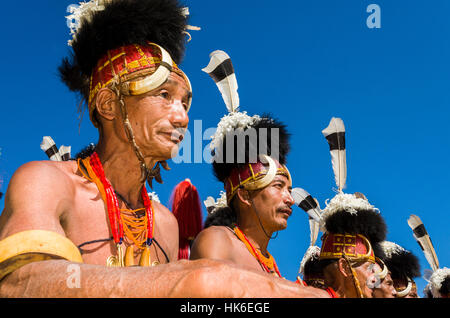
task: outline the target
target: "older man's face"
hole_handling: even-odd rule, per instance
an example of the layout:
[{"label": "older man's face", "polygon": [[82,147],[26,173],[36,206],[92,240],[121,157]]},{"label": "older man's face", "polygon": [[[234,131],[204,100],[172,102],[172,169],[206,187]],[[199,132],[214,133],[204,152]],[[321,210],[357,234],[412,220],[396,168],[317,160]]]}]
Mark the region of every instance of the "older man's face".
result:
[{"label": "older man's face", "polygon": [[173,71],[166,82],[156,89],[142,95],[125,97],[129,120],[133,130],[136,143],[140,148],[144,156],[159,160],[166,160],[171,158],[177,154],[179,144],[182,140],[189,121],[187,113],[188,105],[191,94],[184,79]]}]

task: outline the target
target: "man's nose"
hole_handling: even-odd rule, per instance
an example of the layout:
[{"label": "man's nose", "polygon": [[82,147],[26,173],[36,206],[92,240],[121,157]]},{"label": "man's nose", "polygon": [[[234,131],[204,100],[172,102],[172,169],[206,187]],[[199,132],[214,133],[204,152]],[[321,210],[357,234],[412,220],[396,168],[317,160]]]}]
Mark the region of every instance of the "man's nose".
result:
[{"label": "man's nose", "polygon": [[292,206],[295,202],[294,198],[292,196],[290,191],[288,189],[286,192],[287,196],[286,194],[286,198],[285,200],[286,204],[289,204],[289,206]]},{"label": "man's nose", "polygon": [[189,118],[185,108],[181,100],[174,100],[172,103],[171,111],[169,117],[169,119],[173,126],[177,128],[186,128],[189,122]]}]

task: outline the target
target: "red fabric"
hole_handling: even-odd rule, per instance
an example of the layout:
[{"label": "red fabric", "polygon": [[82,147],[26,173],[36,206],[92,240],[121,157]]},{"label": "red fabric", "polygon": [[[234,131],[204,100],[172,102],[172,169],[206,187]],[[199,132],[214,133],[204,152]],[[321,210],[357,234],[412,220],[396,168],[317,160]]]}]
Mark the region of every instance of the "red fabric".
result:
[{"label": "red fabric", "polygon": [[172,207],[172,211],[178,222],[179,230],[179,239],[180,243],[179,250],[179,259],[187,259],[189,256],[189,251],[190,243],[198,234],[203,228],[202,215],[202,211],[200,199],[197,189],[191,182],[185,180],[177,185],[174,189],[171,197]]}]

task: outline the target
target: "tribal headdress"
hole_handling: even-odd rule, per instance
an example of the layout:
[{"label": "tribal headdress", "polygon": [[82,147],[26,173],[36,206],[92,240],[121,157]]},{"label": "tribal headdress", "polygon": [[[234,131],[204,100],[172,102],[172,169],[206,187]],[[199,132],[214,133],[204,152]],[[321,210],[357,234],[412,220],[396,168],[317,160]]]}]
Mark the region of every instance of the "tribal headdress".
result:
[{"label": "tribal headdress", "polygon": [[[345,135],[345,127],[341,118],[332,118],[328,127],[322,132],[329,144],[332,161],[332,165],[338,192],[336,196],[326,203],[326,207],[322,211],[321,227],[324,232],[322,239],[322,245],[320,255],[320,260],[334,260],[342,257],[354,262],[367,261],[374,263],[380,261],[376,257],[374,250],[374,246],[381,241],[385,240],[387,228],[385,223],[377,208],[370,204],[366,197],[362,193],[349,194],[342,192],[345,186],[347,175]],[[384,265],[382,276],[387,274],[387,270]]]},{"label": "tribal headdress", "polygon": [[[391,274],[397,293],[396,297],[405,297],[410,294],[411,291],[415,284],[414,278],[419,277],[421,272],[418,258],[414,254],[395,243],[388,241],[384,241],[379,244],[383,252],[381,258],[388,268]],[[401,282],[405,287],[400,289],[397,282]]]},{"label": "tribal headdress", "polygon": [[[290,136],[286,129],[285,125],[267,114],[250,116],[245,112],[239,112],[239,96],[237,92],[238,85],[231,60],[227,53],[220,51],[213,51],[210,56],[210,63],[202,70],[210,75],[218,87],[228,110],[228,114],[221,119],[215,133],[212,137],[211,146],[213,157],[213,171],[217,179],[224,184],[227,205],[229,206],[238,189],[257,190],[268,186],[278,173],[284,175],[292,182],[289,172],[285,165],[290,146],[289,141]],[[207,209],[214,210],[214,201],[211,197],[207,203]]]},{"label": "tribal headdress", "polygon": [[431,267],[431,271],[426,269],[424,272],[424,279],[428,281],[428,285],[425,287],[424,292],[425,296],[431,298],[450,298],[450,269],[445,267],[440,269],[439,261],[430,237],[421,219],[416,215],[411,215],[408,220],[408,224],[413,231],[413,235],[423,252],[427,261]]},{"label": "tribal headdress", "polygon": [[[184,53],[185,37],[187,26],[186,9],[180,6],[177,0],[92,0],[76,7],[68,18],[72,20],[71,29],[73,38],[69,43],[73,49],[70,58],[64,58],[59,69],[60,77],[70,90],[80,94],[83,103],[87,104],[91,120],[96,128],[98,124],[95,113],[95,100],[99,90],[106,87],[114,91],[119,99],[127,135],[141,164],[143,180],[148,179],[150,185],[153,178],[160,182],[159,165],[151,171],[146,165],[139,148],[134,139],[134,135],[128,120],[127,110],[123,100],[123,96],[144,94],[158,87],[166,81],[172,71],[183,77],[191,91],[189,79],[176,65],[181,62]],[[168,169],[166,162],[159,162],[163,167]]]}]

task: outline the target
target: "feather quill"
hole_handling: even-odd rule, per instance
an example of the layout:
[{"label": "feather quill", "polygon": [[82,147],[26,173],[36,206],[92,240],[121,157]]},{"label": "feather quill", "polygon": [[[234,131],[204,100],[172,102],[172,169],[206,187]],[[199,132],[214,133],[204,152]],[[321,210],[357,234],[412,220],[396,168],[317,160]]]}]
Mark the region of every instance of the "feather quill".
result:
[{"label": "feather quill", "polygon": [[58,151],[61,157],[62,162],[63,161],[67,161],[70,160],[71,156],[71,146],[66,146],[62,145],[59,149],[59,151]]},{"label": "feather quill", "polygon": [[40,145],[40,148],[47,154],[48,158],[52,161],[61,161],[62,159],[58,149],[53,139],[49,136],[44,136],[42,141]]},{"label": "feather quill", "polygon": [[58,149],[53,139],[49,136],[44,136],[42,141],[40,145],[40,147],[47,155],[51,161],[66,161],[70,160],[71,156],[71,146],[61,146],[58,151]]},{"label": "feather quill", "polygon": [[425,257],[427,261],[430,265],[433,271],[436,271],[439,267],[439,262],[433,245],[430,237],[423,223],[419,217],[415,215],[411,215],[408,220],[408,224],[413,231],[413,235],[424,253]]},{"label": "feather quill", "polygon": [[342,119],[333,117],[330,122],[328,127],[323,130],[322,133],[327,140],[330,148],[332,163],[333,170],[335,177],[335,181],[340,193],[344,188],[346,183],[347,173],[346,159],[345,136],[345,128],[344,123]]},{"label": "feather quill", "polygon": [[231,113],[236,112],[239,107],[239,96],[237,91],[238,87],[237,81],[234,70],[231,60],[229,56],[226,52],[219,50],[215,50],[210,55],[210,61],[208,65],[201,70],[208,74],[213,79],[222,95],[224,101],[229,112]]},{"label": "feather quill", "polygon": [[301,188],[293,188],[291,194],[294,199],[297,206],[298,206],[307,213],[309,218],[310,234],[310,246],[313,246],[317,240],[319,234],[320,228],[320,223],[322,218],[321,213],[322,213],[319,205],[316,199],[311,196],[308,192]]}]

